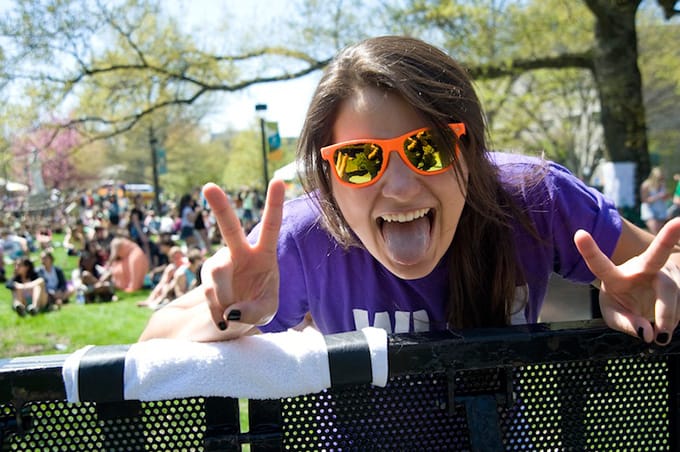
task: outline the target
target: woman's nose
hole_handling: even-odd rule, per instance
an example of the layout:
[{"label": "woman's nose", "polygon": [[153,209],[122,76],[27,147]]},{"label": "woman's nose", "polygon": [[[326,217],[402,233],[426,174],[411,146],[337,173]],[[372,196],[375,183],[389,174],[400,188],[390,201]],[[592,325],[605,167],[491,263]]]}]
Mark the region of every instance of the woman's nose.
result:
[{"label": "woman's nose", "polygon": [[390,152],[388,165],[381,179],[382,189],[383,196],[399,199],[409,199],[416,195],[420,191],[421,185],[419,179],[419,175],[412,170],[402,159],[401,155],[397,152]]}]

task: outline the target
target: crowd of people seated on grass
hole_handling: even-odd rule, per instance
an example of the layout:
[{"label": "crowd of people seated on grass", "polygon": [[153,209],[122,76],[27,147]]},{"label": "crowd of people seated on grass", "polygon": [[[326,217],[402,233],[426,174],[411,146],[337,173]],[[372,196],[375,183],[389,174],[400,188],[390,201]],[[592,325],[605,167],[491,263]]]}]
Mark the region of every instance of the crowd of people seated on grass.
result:
[{"label": "crowd of people seated on grass", "polygon": [[[91,193],[84,193],[67,210],[67,215],[43,216],[31,222],[13,212],[0,219],[0,279],[12,293],[12,306],[20,316],[58,310],[65,304],[116,301],[118,292],[132,293],[143,289],[151,289],[147,298],[137,305],[159,309],[200,283],[200,268],[204,260],[220,242],[221,237],[199,188],[176,199],[178,203],[166,203],[159,212],[151,208],[151,202],[139,196],[124,200],[111,193],[96,199]],[[261,216],[261,194],[249,188],[232,194],[234,206],[242,220],[244,228],[250,228]],[[56,263],[54,250],[60,249],[60,261]]]}]

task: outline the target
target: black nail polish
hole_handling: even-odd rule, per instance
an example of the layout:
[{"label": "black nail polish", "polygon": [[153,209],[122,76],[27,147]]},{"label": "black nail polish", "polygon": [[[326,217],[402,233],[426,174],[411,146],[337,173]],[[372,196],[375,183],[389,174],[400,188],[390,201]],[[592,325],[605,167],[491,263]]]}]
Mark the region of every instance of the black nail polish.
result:
[{"label": "black nail polish", "polygon": [[240,321],[241,317],[241,311],[236,309],[231,311],[230,311],[227,317],[227,320],[232,321]]},{"label": "black nail polish", "polygon": [[217,325],[220,330],[223,331],[227,329],[227,326],[225,321],[220,321]]},{"label": "black nail polish", "polygon": [[657,343],[662,344],[666,344],[669,340],[669,334],[665,332],[660,332],[659,334],[658,332],[656,339]]},{"label": "black nail polish", "polygon": [[637,332],[638,337],[642,340],[644,341],[644,328],[642,327],[638,327]]}]

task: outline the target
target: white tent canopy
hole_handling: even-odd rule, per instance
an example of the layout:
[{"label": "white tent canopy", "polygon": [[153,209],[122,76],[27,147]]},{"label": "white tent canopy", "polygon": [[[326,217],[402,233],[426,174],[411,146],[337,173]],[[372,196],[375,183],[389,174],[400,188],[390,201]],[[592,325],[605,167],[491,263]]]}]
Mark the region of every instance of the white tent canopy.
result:
[{"label": "white tent canopy", "polygon": [[5,180],[4,178],[0,178],[0,187],[1,187],[8,192],[28,192],[30,188],[26,185],[21,183]]},{"label": "white tent canopy", "polygon": [[296,161],[293,161],[278,169],[274,171],[273,178],[277,179],[281,179],[285,181],[292,181],[297,179],[298,175],[302,174],[302,165]]}]

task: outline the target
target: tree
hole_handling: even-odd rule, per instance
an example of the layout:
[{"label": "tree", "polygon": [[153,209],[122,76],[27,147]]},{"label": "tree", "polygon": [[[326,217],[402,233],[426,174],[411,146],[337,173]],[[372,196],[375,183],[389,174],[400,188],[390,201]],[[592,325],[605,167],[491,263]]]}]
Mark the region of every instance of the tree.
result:
[{"label": "tree", "polygon": [[[231,190],[237,190],[243,187],[256,187],[263,191],[262,175],[261,140],[260,132],[253,129],[225,134],[221,140],[223,144],[225,164],[223,172],[220,178],[214,180],[221,180],[223,186]],[[267,162],[268,166],[268,174],[272,175],[275,170],[294,159],[295,149],[294,140],[282,140],[283,155],[280,160]]]},{"label": "tree", "polygon": [[601,118],[609,158],[613,161],[628,161],[636,163],[636,186],[639,186],[649,173],[650,167],[646,129],[646,121],[645,108],[642,97],[642,81],[638,63],[637,33],[635,20],[640,0],[633,0],[613,2],[606,0],[583,0],[596,18],[595,33],[595,44],[593,50],[593,72],[600,99]]},{"label": "tree", "polygon": [[43,181],[47,190],[54,189],[62,191],[71,189],[79,185],[79,176],[70,157],[70,152],[79,145],[79,136],[72,128],[39,128],[13,141],[13,174],[30,185],[29,168],[33,159],[37,158],[41,169]]},{"label": "tree", "polygon": [[[3,47],[3,80],[27,90],[42,103],[43,114],[74,98],[80,100],[81,113],[70,122],[92,141],[130,132],[147,117],[171,107],[192,105],[211,94],[237,91],[254,84],[299,77],[324,67],[338,48],[366,34],[381,34],[396,27],[388,18],[398,16],[409,33],[445,43],[478,81],[520,76],[534,70],[582,69],[591,72],[599,98],[607,155],[613,161],[636,161],[639,181],[646,176],[649,166],[646,120],[638,58],[636,16],[642,0],[583,0],[582,4],[563,0],[523,2],[487,0],[486,4],[448,0],[411,0],[403,4],[388,2],[365,6],[353,0],[348,16],[345,2],[305,1],[298,20],[292,19],[286,27],[290,34],[250,33],[241,41],[226,46],[199,44],[182,32],[176,21],[163,15],[160,2],[127,0],[115,4],[77,0],[17,0],[0,23],[0,32],[12,45]],[[109,109],[87,108],[86,87],[94,91],[105,88]],[[679,13],[674,0],[656,0],[668,20]],[[145,103],[125,104],[126,99],[145,99]],[[566,21],[559,14],[571,16],[572,22]],[[262,39],[273,40],[264,45]],[[281,44],[272,44],[276,37]]]},{"label": "tree", "polygon": [[[680,42],[680,25],[671,23],[659,23],[650,11],[645,11],[638,21],[641,25],[638,29],[640,56],[640,65],[643,81],[643,91],[649,138],[649,146],[651,157],[660,157],[668,176],[675,172],[680,172],[680,115],[677,110],[680,103],[680,47],[668,44]],[[652,164],[659,164],[653,160]]]},{"label": "tree", "polygon": [[[520,30],[534,31],[537,24],[555,24],[538,18],[553,17],[560,11],[567,11],[580,17],[578,4],[562,1],[531,2],[522,4],[491,0],[485,7],[490,13],[480,17],[478,6],[467,3],[444,0],[412,0],[407,14],[413,22],[436,24],[451,47],[470,58],[465,62],[474,78],[481,79],[516,76],[538,69],[582,68],[592,72],[600,103],[600,116],[604,132],[607,157],[613,161],[631,161],[636,163],[638,186],[648,173],[650,164],[647,140],[645,107],[642,96],[642,84],[638,61],[636,16],[642,0],[584,0],[583,4],[592,15],[591,19],[553,30],[553,34],[539,33],[529,41],[532,52],[527,56],[526,47],[517,42],[517,37],[532,36]],[[658,0],[667,20],[680,13],[673,0]],[[583,34],[573,33],[591,23],[592,28],[588,35],[594,37],[589,45],[583,48]]]},{"label": "tree", "polygon": [[[305,53],[279,47],[265,47],[240,53],[222,53],[217,45],[200,49],[187,34],[181,32],[177,20],[163,15],[157,0],[128,0],[117,4],[76,0],[45,0],[17,1],[0,22],[1,35],[13,45],[4,47],[4,81],[17,89],[31,90],[32,97],[40,99],[43,111],[52,111],[68,100],[77,100],[80,114],[68,123],[88,138],[86,142],[112,137],[130,131],[146,117],[172,107],[194,105],[209,94],[239,91],[253,84],[292,79],[305,75],[324,66],[328,61],[314,58]],[[257,69],[263,65],[268,68],[293,66],[293,70],[269,74]]]}]

